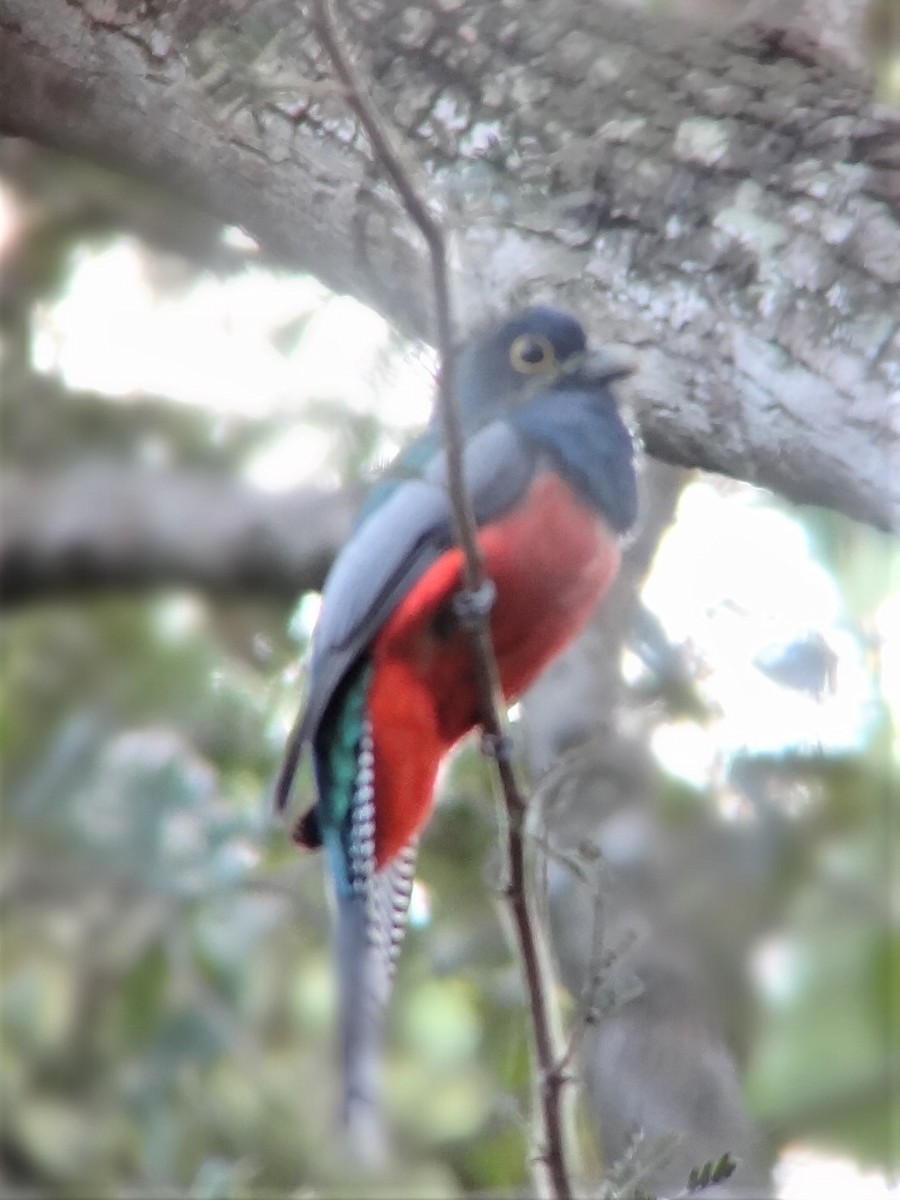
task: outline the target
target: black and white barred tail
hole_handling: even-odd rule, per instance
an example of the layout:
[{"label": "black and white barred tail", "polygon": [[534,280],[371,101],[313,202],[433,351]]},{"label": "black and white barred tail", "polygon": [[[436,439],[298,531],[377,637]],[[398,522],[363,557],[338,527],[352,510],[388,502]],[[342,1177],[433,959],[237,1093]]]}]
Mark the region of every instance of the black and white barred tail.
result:
[{"label": "black and white barred tail", "polygon": [[361,1162],[372,1164],[385,1158],[386,1146],[381,1116],[381,1060],[385,1013],[403,939],[415,873],[417,842],[413,841],[389,863],[377,869],[375,858],[376,801],[374,781],[374,758],[371,724],[364,720],[360,736],[346,850],[350,893],[338,895],[337,946],[341,993],[341,1046],[344,1084],[342,1118],[350,1149]]}]

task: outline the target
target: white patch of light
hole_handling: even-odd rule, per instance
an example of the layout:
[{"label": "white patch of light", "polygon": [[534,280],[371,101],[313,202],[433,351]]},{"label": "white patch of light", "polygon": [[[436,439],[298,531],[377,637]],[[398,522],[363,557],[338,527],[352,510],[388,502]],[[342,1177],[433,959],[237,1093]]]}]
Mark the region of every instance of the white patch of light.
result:
[{"label": "white patch of light", "polygon": [[321,610],[322,602],[322,595],[317,592],[309,592],[303,595],[295,607],[289,621],[288,630],[289,636],[295,641],[302,644],[309,640]]},{"label": "white patch of light", "polygon": [[[348,297],[333,297],[320,283],[308,277],[277,274],[255,265],[226,280],[208,276],[183,288],[167,290],[153,279],[166,260],[145,251],[135,239],[122,236],[101,250],[89,246],[78,251],[67,286],[59,300],[38,312],[32,356],[37,370],[59,374],[70,388],[96,391],[119,399],[155,395],[247,416],[287,415],[302,420],[310,402],[332,403],[360,413],[373,411],[397,431],[422,425],[430,412],[433,390],[433,363],[427,354],[390,355],[390,329],[380,316]],[[253,482],[274,491],[320,477],[331,439],[308,425],[260,450],[249,469]],[[308,323],[292,348],[279,347],[279,334],[307,316]],[[223,235],[230,244],[246,235],[231,229]]]},{"label": "white patch of light", "polygon": [[694,632],[697,612],[725,605],[748,615],[758,613],[770,642],[780,632],[832,623],[840,617],[840,592],[827,571],[810,557],[808,541],[802,526],[785,514],[760,502],[761,494],[752,488],[729,488],[726,495],[710,482],[702,481],[687,487],[680,501],[676,521],[663,540],[643,594],[646,601],[657,612],[672,640],[683,641]]},{"label": "white patch of light", "polygon": [[897,1191],[883,1175],[875,1171],[867,1171],[851,1160],[804,1144],[792,1144],[784,1149],[774,1170],[778,1200],[892,1200],[897,1200]]},{"label": "white patch of light", "polygon": [[628,686],[634,686],[647,676],[647,669],[642,659],[635,653],[627,649],[622,653],[621,664],[622,676]]},{"label": "white patch of light", "polygon": [[244,478],[262,490],[276,492],[289,490],[301,482],[313,479],[320,485],[337,484],[337,479],[330,462],[334,440],[326,431],[304,423],[279,434],[248,458],[242,472]]},{"label": "white patch of light", "polygon": [[519,722],[522,717],[522,707],[520,703],[514,703],[508,707],[508,717],[511,722]]},{"label": "white patch of light", "polygon": [[327,401],[333,399],[345,407],[361,412],[372,409],[372,373],[388,342],[389,332],[387,325],[376,313],[347,296],[332,299],[316,311],[301,342],[303,374],[296,384],[305,398]]},{"label": "white patch of light", "polygon": [[283,753],[286,740],[296,723],[300,703],[306,691],[300,684],[301,671],[298,665],[284,670],[280,676],[280,682],[284,685],[286,694],[282,699],[271,706],[265,722],[265,740],[279,755]]},{"label": "white patch of light", "polygon": [[230,873],[235,877],[239,877],[254,869],[259,865],[261,858],[260,847],[244,838],[232,838],[221,848],[217,857],[219,867]]},{"label": "white patch of light", "polygon": [[434,117],[440,125],[455,132],[459,132],[465,129],[469,120],[468,108],[460,99],[448,92],[440,95],[434,107]]},{"label": "white patch of light", "polygon": [[290,360],[278,352],[271,334],[286,323],[321,303],[328,293],[315,281],[298,277],[277,277],[255,266],[226,281],[208,277],[175,294],[158,294],[151,277],[152,264],[135,239],[121,237],[100,252],[88,247],[78,252],[67,289],[58,302],[42,312],[34,356],[39,369],[60,373],[69,387],[91,389],[120,398],[149,393],[238,413],[257,414],[281,405],[297,388]]},{"label": "white patch of light", "polygon": [[[882,696],[895,728],[900,727],[900,589],[885,599],[876,612],[874,621]],[[900,756],[900,744],[894,750]]]},{"label": "white patch of light", "polygon": [[285,666],[280,674],[280,681],[286,687],[290,688],[300,683],[303,672],[303,663],[298,659]]},{"label": "white patch of light", "polygon": [[500,120],[475,122],[460,140],[460,149],[463,155],[472,157],[483,154],[500,142],[502,126]]},{"label": "white patch of light", "polygon": [[799,991],[802,981],[802,973],[796,947],[788,938],[776,934],[762,941],[753,951],[750,957],[751,974],[761,993],[774,1003],[783,1006],[793,1000]]},{"label": "white patch of light", "polygon": [[204,620],[204,607],[199,597],[184,592],[176,595],[159,599],[154,606],[154,624],[164,640],[176,643],[192,636],[201,628]]},{"label": "white patch of light", "polygon": [[715,741],[705,730],[695,723],[687,721],[659,724],[652,733],[651,744],[654,754],[666,771],[701,789],[708,781],[715,767],[718,751]]},{"label": "white patch of light", "polygon": [[0,184],[0,262],[7,249],[18,238],[20,222],[19,209],[15,201],[13,192],[9,189]]},{"label": "white patch of light", "polygon": [[[764,504],[755,489],[729,487],[726,493],[705,480],[685,489],[676,521],[663,540],[643,596],[658,616],[671,639],[702,664],[700,690],[722,712],[715,729],[724,753],[777,751],[791,745],[824,750],[851,748],[860,743],[874,712],[875,699],[857,639],[843,625],[841,594],[830,574],[812,558],[804,528],[789,516]],[[820,697],[778,684],[753,664],[757,655],[776,646],[789,646],[813,632],[821,634],[836,659],[837,686]],[[679,752],[684,759],[692,754],[689,744]],[[690,768],[683,766],[677,773],[690,777]]]},{"label": "white patch of light", "polygon": [[429,891],[425,885],[416,879],[413,884],[408,913],[408,920],[410,925],[417,928],[427,926],[431,919],[431,903]]},{"label": "white patch of light", "polygon": [[255,251],[259,249],[259,243],[244,230],[238,226],[228,226],[223,229],[221,240],[224,245],[240,250]]}]

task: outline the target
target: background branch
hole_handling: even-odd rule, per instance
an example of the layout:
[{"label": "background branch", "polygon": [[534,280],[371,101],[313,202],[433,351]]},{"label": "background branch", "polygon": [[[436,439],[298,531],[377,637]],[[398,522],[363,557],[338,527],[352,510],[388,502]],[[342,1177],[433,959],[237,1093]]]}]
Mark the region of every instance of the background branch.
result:
[{"label": "background branch", "polygon": [[302,591],[319,587],[337,549],[347,537],[360,491],[305,488],[282,494],[266,493],[229,476],[196,470],[150,469],[104,461],[88,462],[52,473],[12,471],[0,481],[0,602],[8,605],[93,589],[185,586],[215,593],[246,592],[271,595],[291,604]]}]

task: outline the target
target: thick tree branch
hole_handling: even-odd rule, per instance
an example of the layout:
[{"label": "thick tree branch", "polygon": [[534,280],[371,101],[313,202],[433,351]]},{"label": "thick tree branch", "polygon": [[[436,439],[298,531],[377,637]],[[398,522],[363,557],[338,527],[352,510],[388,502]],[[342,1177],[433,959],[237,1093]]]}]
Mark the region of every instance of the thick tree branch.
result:
[{"label": "thick tree branch", "polygon": [[[634,384],[641,425],[651,453],[769,485],[795,500],[827,504],[882,526],[900,525],[896,408],[900,363],[896,291],[900,276],[900,129],[896,117],[877,109],[864,82],[834,66],[817,64],[799,44],[771,30],[709,34],[583,0],[409,6],[399,0],[357,0],[355,38],[385,114],[408,138],[423,163],[426,194],[457,226],[454,283],[468,322],[540,294],[576,308],[600,338],[636,347],[642,369]],[[151,6],[81,0],[0,0],[0,127],[156,178],[253,234],[275,253],[368,301],[420,334],[428,298],[426,260],[393,194],[375,178],[371,153],[332,87],[305,15],[287,0],[261,0],[248,9],[234,0],[172,0]]]},{"label": "thick tree branch", "polygon": [[214,593],[253,592],[292,601],[304,590],[319,587],[337,549],[347,536],[359,494],[350,489],[338,493],[310,488],[284,494],[267,494],[226,476],[196,471],[143,469],[99,461],[48,475],[11,473],[0,484],[0,602],[8,604],[29,602],[62,594],[101,588],[193,587]]}]

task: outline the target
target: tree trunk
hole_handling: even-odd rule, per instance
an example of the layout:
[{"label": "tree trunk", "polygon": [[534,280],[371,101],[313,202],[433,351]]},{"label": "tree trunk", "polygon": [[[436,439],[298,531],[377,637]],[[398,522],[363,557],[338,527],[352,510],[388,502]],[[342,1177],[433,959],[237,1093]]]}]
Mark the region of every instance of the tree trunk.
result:
[{"label": "tree trunk", "polygon": [[[757,912],[744,895],[740,898],[753,913],[746,939],[739,939],[731,922],[729,943],[715,956],[696,921],[679,915],[691,890],[703,889],[712,911],[722,913],[736,889],[735,847],[714,826],[676,838],[658,815],[658,777],[649,748],[624,731],[620,653],[633,628],[640,590],[660,539],[671,519],[685,474],[657,465],[647,472],[643,515],[638,535],[627,547],[616,583],[584,634],[544,673],[524,699],[527,758],[538,775],[570,753],[538,790],[543,835],[558,857],[549,857],[547,897],[551,942],[561,976],[577,1006],[569,1031],[587,1010],[579,1040],[581,1074],[597,1120],[607,1170],[630,1160],[643,1195],[681,1195],[692,1170],[729,1152],[739,1163],[733,1178],[704,1195],[761,1200],[772,1193],[766,1148],[744,1105],[736,1044],[747,1040],[748,985],[742,973],[749,942],[761,932]],[[727,865],[711,870],[709,860]]]},{"label": "tree trunk", "polygon": [[[633,389],[640,425],[651,454],[767,485],[798,501],[827,504],[886,528],[899,523],[900,473],[892,469],[898,436],[900,232],[900,127],[896,115],[878,109],[865,82],[837,65],[817,62],[801,41],[771,27],[704,32],[660,18],[581,0],[408,6],[396,0],[356,0],[346,30],[381,106],[422,164],[422,186],[455,231],[455,286],[466,323],[537,297],[575,308],[603,341],[630,346],[641,368]],[[149,5],[123,0],[0,0],[0,127],[161,181],[247,231],[284,259],[369,302],[409,330],[428,336],[424,252],[327,74],[304,10],[280,0],[165,0]]]}]

